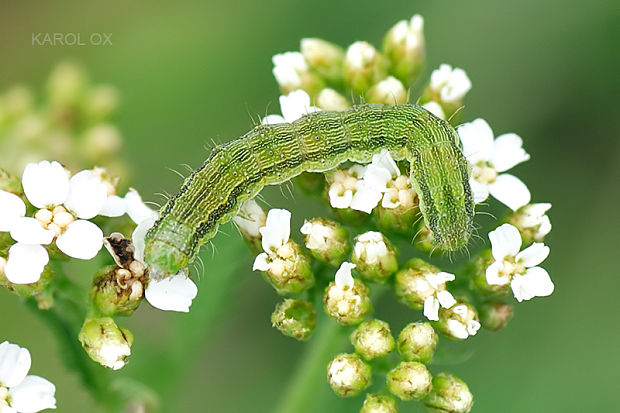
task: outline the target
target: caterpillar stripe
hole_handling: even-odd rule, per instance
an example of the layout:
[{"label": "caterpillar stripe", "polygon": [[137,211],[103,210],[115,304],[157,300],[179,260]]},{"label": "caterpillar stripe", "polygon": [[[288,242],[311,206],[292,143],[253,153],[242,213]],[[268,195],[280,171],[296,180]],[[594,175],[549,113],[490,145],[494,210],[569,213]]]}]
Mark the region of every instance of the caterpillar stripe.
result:
[{"label": "caterpillar stripe", "polygon": [[238,211],[243,202],[253,197],[266,185],[282,183],[305,171],[322,172],[331,169],[348,160],[367,164],[374,154],[386,147],[395,160],[407,159],[410,163],[410,176],[412,184],[420,199],[420,209],[438,247],[451,252],[466,245],[472,232],[474,210],[469,180],[469,166],[461,151],[457,132],[448,124],[415,104],[393,105],[361,104],[342,112],[325,111],[310,113],[291,123],[257,126],[245,135],[213,150],[209,158],[186,179],[180,191],[163,206],[157,221],[146,235],[145,261],[154,276],[164,276],[176,273],[190,264],[197,254],[199,246],[215,236],[219,225],[230,220]]}]

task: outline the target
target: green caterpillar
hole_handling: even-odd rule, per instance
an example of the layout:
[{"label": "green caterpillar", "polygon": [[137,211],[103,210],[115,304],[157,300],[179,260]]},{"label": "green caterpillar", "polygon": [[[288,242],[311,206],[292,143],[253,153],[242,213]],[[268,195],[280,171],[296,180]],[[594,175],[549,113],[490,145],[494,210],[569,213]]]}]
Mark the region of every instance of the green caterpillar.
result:
[{"label": "green caterpillar", "polygon": [[254,197],[265,185],[282,183],[305,171],[322,172],[331,169],[348,160],[367,164],[374,154],[386,147],[395,160],[407,159],[411,166],[411,182],[420,199],[420,209],[438,247],[452,252],[466,245],[472,232],[474,210],[469,180],[470,167],[461,151],[457,133],[450,125],[419,106],[410,104],[392,106],[373,104],[361,104],[342,112],[325,111],[310,113],[291,123],[258,126],[243,136],[215,149],[205,163],[186,179],[180,191],[162,207],[158,220],[146,235],[145,260],[153,277],[161,277],[177,273],[193,261],[201,245],[215,236],[219,225],[230,220],[238,211],[243,202]]}]

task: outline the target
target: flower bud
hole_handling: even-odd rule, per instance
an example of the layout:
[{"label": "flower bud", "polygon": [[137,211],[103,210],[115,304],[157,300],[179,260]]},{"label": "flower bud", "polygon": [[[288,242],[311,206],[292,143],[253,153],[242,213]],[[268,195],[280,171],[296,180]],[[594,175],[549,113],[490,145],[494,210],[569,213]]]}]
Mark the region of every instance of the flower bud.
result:
[{"label": "flower bud", "polygon": [[[448,296],[446,288],[446,282],[454,279],[454,275],[446,273],[418,258],[413,258],[406,263],[401,270],[396,273],[394,285],[395,292],[400,301],[411,308],[418,310],[424,308],[427,316],[427,307],[439,304],[443,307],[450,307],[453,303]],[[437,299],[437,303],[431,302]],[[432,316],[431,319],[437,319]]]},{"label": "flower bud", "polygon": [[388,322],[375,319],[360,324],[351,336],[351,340],[356,352],[367,360],[369,360],[389,354],[394,349],[394,339],[391,333]]},{"label": "flower bud", "polygon": [[510,285],[509,283],[502,285],[492,285],[487,282],[486,275],[486,270],[495,260],[490,249],[488,249],[483,251],[476,257],[467,264],[467,271],[471,278],[472,287],[486,294],[493,295],[507,295],[510,291]]},{"label": "flower bud", "polygon": [[317,317],[315,309],[310,302],[298,299],[286,299],[278,304],[271,316],[272,325],[285,335],[300,340],[307,340],[313,333],[317,323]]},{"label": "flower bud", "polygon": [[472,305],[463,300],[459,300],[450,308],[442,308],[439,313],[439,320],[435,323],[435,327],[443,334],[450,338],[457,340],[463,340],[470,336],[475,335],[481,326],[479,320],[476,310]]},{"label": "flower bud", "polygon": [[439,68],[433,71],[431,75],[430,83],[425,90],[420,100],[423,104],[433,100],[442,106],[446,119],[451,119],[453,114],[462,106],[463,99],[472,86],[471,82],[464,70],[459,68],[453,68],[447,64],[441,64]]},{"label": "flower bud", "polygon": [[483,304],[479,307],[480,319],[481,325],[485,328],[494,331],[498,331],[504,327],[512,317],[513,313],[513,308],[509,305],[496,300],[492,300]]},{"label": "flower bud", "polygon": [[398,413],[398,409],[397,407],[395,398],[391,396],[387,395],[374,394],[368,393],[366,397],[360,413]]},{"label": "flower bud", "polygon": [[327,379],[334,392],[338,395],[344,397],[349,397],[357,395],[371,384],[371,367],[367,364],[356,354],[340,354],[333,359],[329,364],[327,368]]},{"label": "flower bud", "polygon": [[0,190],[12,193],[16,195],[22,197],[23,193],[20,179],[1,168],[0,169]]},{"label": "flower bud", "polygon": [[32,91],[26,87],[18,85],[12,87],[2,96],[0,96],[0,124],[1,126],[4,120],[15,120],[32,112],[34,99]]},{"label": "flower bud", "polygon": [[313,257],[320,261],[335,267],[340,265],[350,251],[350,246],[348,238],[348,231],[338,223],[321,218],[314,218],[316,219],[306,220],[300,231],[304,236],[306,246]]},{"label": "flower bud", "polygon": [[258,229],[266,225],[266,215],[263,209],[252,199],[245,202],[242,206],[238,214],[232,218],[243,237],[248,243],[254,251],[259,251],[261,247],[261,235]]},{"label": "flower bud", "polygon": [[85,104],[85,110],[90,117],[96,119],[101,119],[105,118],[114,112],[118,106],[119,98],[119,93],[114,87],[106,85],[100,85],[92,88],[87,94]]},{"label": "flower bud", "polygon": [[117,370],[124,366],[126,357],[130,355],[133,336],[129,330],[118,327],[115,323],[112,318],[106,317],[101,318],[87,318],[85,321],[79,334],[79,340],[91,359],[106,367]]},{"label": "flower bud", "polygon": [[404,362],[399,363],[396,367],[389,372],[386,377],[388,390],[403,401],[418,400],[424,397],[431,389],[431,384],[432,378],[430,373],[424,364],[416,362]]},{"label": "flower bud", "polygon": [[390,71],[408,87],[414,84],[422,69],[424,64],[425,42],[423,31],[424,22],[422,16],[415,14],[410,21],[403,20],[399,22],[389,30],[384,40],[383,47],[384,54],[390,62]]},{"label": "flower bud", "polygon": [[466,413],[470,411],[473,405],[473,396],[464,382],[455,376],[447,373],[441,373],[433,377],[432,384],[432,390],[424,400],[424,404],[429,407],[447,413]]},{"label": "flower bud", "polygon": [[314,275],[311,268],[311,261],[303,252],[300,246],[291,240],[278,248],[276,257],[271,263],[268,269],[262,273],[267,281],[274,287],[278,294],[282,295],[300,293],[308,289],[314,285],[315,281]]},{"label": "flower bud", "polygon": [[317,106],[323,110],[332,111],[343,111],[350,107],[348,100],[342,95],[333,89],[329,88],[324,88],[319,94],[317,98]]},{"label": "flower bud", "polygon": [[48,88],[50,95],[50,99],[55,103],[63,105],[71,105],[76,104],[83,96],[86,84],[86,76],[82,68],[75,63],[66,61],[58,65],[53,71],[48,81]]},{"label": "flower bud", "polygon": [[80,149],[81,153],[89,162],[94,163],[102,162],[118,152],[122,144],[122,139],[119,131],[115,126],[108,124],[100,124],[94,126],[86,131],[80,143]]},{"label": "flower bud", "polygon": [[[0,256],[0,286],[4,286],[7,290],[16,294],[22,297],[34,297],[37,301],[39,309],[44,310],[49,309],[53,303],[53,294],[48,288],[53,277],[53,273],[49,266],[45,266],[38,281],[30,284],[18,284],[10,282],[5,275],[4,270],[7,260],[6,258]],[[3,244],[2,240],[2,235],[9,233],[0,233],[0,251]]]},{"label": "flower bud", "polygon": [[344,55],[344,51],[341,47],[321,39],[315,38],[305,38],[301,40],[301,52],[309,66],[327,81],[333,84],[341,84],[343,75],[342,70],[342,63]]},{"label": "flower bud", "polygon": [[324,297],[324,307],[327,314],[343,325],[352,325],[359,324],[371,310],[371,304],[368,290],[364,283],[352,277],[350,270],[356,266],[348,262],[344,262],[336,273],[335,281],[331,282],[326,289]]},{"label": "flower bud", "polygon": [[395,248],[383,234],[374,231],[370,231],[356,236],[352,257],[352,261],[362,276],[367,280],[381,283],[385,283],[389,278],[398,268],[398,261],[397,252]]},{"label": "flower bud", "polygon": [[384,195],[381,204],[374,209],[374,215],[380,228],[385,231],[394,232],[410,236],[415,233],[414,226],[420,215],[417,195],[411,186],[411,182],[409,177],[405,175],[399,175],[388,183],[389,188]]},{"label": "flower bud", "polygon": [[424,220],[420,220],[420,222],[416,225],[414,230],[416,234],[413,241],[413,246],[420,251],[427,253],[429,253],[434,249],[436,245],[434,241],[434,237],[426,225]]},{"label": "flower bud", "polygon": [[390,105],[403,104],[408,101],[408,95],[407,91],[401,82],[397,79],[389,75],[387,78],[377,83],[369,89],[366,95],[366,101],[369,103],[376,103]]},{"label": "flower bud", "polygon": [[144,276],[144,265],[137,261],[133,261],[137,264],[133,267],[141,266],[141,274],[135,274],[130,270],[113,266],[104,267],[96,274],[91,291],[91,300],[98,313],[103,316],[126,315],[131,315],[137,308],[143,299],[145,277]]},{"label": "flower bud", "polygon": [[323,80],[316,74],[311,71],[306,60],[302,54],[298,52],[287,52],[280,54],[274,55],[272,61],[274,65],[273,72],[274,76],[280,87],[282,94],[286,95],[295,90],[302,89],[308,93],[311,97],[315,96],[324,86]]},{"label": "flower bud", "polygon": [[551,230],[552,226],[549,218],[546,214],[551,207],[551,203],[538,203],[527,205],[514,212],[508,217],[507,222],[515,226],[520,232],[523,242],[522,246],[524,247],[534,242],[539,242],[543,241],[545,237]]},{"label": "flower bud", "polygon": [[431,360],[436,348],[438,340],[438,336],[430,323],[410,323],[401,331],[398,337],[398,351],[405,361],[414,361],[423,363],[427,363]]},{"label": "flower bud", "polygon": [[346,53],[343,65],[345,82],[348,88],[352,90],[356,94],[364,96],[366,92],[370,87],[386,77],[387,74],[385,58],[370,44],[362,41],[358,41],[349,46]]}]

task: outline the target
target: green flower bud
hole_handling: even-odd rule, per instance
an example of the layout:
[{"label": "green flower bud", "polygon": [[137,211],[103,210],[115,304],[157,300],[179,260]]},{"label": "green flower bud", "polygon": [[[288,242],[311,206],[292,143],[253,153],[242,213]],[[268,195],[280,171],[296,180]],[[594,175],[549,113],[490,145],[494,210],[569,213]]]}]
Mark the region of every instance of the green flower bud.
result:
[{"label": "green flower bud", "polygon": [[464,340],[470,336],[475,335],[481,326],[476,309],[470,304],[460,298],[451,308],[441,308],[439,312],[439,321],[434,323],[435,327],[443,334],[448,337],[457,340]]},{"label": "green flower bud", "polygon": [[115,266],[110,266],[102,268],[96,275],[91,290],[91,300],[98,314],[103,316],[126,315],[130,315],[137,309],[143,298],[145,278],[144,265],[138,261],[132,261],[131,266],[136,272]]},{"label": "green flower bud", "polygon": [[352,325],[359,324],[371,311],[371,304],[368,289],[363,282],[357,279],[354,280],[351,275],[351,269],[355,267],[353,264],[344,262],[336,273],[335,281],[330,283],[326,289],[324,297],[324,304],[325,312],[331,317],[335,318],[340,324],[347,325]]},{"label": "green flower bud", "polygon": [[383,234],[374,231],[370,231],[359,235],[355,238],[355,243],[352,256],[352,262],[356,265],[357,269],[364,278],[370,281],[381,283],[385,283],[393,273],[397,271],[398,267],[398,258],[396,249]]},{"label": "green flower bud", "polygon": [[12,193],[20,197],[23,197],[23,193],[20,179],[1,168],[0,169],[0,190]]},{"label": "green flower bud", "polygon": [[323,110],[334,111],[343,111],[350,107],[348,100],[342,95],[333,89],[329,88],[324,88],[319,94],[317,98],[317,106]]},{"label": "green flower bud", "polygon": [[417,195],[411,186],[410,178],[405,175],[400,175],[389,183],[390,188],[384,195],[383,202],[373,210],[378,226],[383,230],[389,232],[395,232],[406,235],[410,235],[415,234],[415,223],[419,219],[420,215],[418,200]]},{"label": "green flower bud", "polygon": [[300,293],[314,286],[315,280],[311,267],[311,261],[303,252],[298,244],[293,241],[289,241],[277,250],[277,257],[271,264],[268,270],[262,272],[264,277],[275,289],[278,294],[283,295]]},{"label": "green flower bud", "polygon": [[483,293],[490,295],[507,295],[510,291],[510,283],[503,285],[489,285],[486,278],[486,270],[495,260],[490,249],[488,249],[483,251],[475,258],[467,264],[467,272],[471,277],[472,289],[476,289]]},{"label": "green flower bud", "polygon": [[314,71],[310,70],[308,63],[302,54],[298,52],[288,52],[279,54],[273,56],[272,61],[274,65],[273,72],[274,76],[280,87],[281,93],[287,95],[294,90],[302,89],[308,93],[311,97],[315,97],[321,89],[325,87],[325,82]]},{"label": "green flower bud", "polygon": [[352,90],[356,94],[364,96],[366,92],[370,87],[386,77],[387,73],[387,63],[384,58],[371,44],[362,41],[358,41],[349,46],[346,53],[343,65],[345,82],[348,88]]},{"label": "green flower bud", "polygon": [[304,236],[306,246],[313,257],[320,261],[335,267],[339,266],[348,254],[350,250],[350,245],[348,237],[348,231],[338,223],[321,218],[314,218],[316,219],[306,220],[300,231]]},{"label": "green flower bud", "polygon": [[116,88],[106,85],[100,85],[92,88],[87,94],[85,104],[85,111],[91,118],[98,119],[102,119],[107,117],[115,111],[118,106],[119,100],[119,94]]},{"label": "green flower bud", "polygon": [[34,99],[32,91],[23,86],[13,86],[2,96],[0,96],[0,126],[5,121],[17,119],[28,114],[32,111]]},{"label": "green flower bud", "polygon": [[370,88],[366,94],[366,101],[369,103],[376,103],[389,105],[402,104],[406,103],[408,100],[408,95],[407,91],[401,82],[397,79],[389,75],[386,79],[380,81]]},{"label": "green flower bud", "polygon": [[327,379],[334,392],[338,395],[344,397],[349,397],[357,395],[363,390],[370,386],[371,382],[371,367],[367,364],[356,354],[340,354],[333,359],[329,364],[327,368]]},{"label": "green flower bud", "polygon": [[403,20],[399,22],[389,30],[384,40],[383,47],[383,51],[385,55],[391,63],[390,72],[404,83],[406,87],[410,87],[414,84],[424,65],[425,41],[423,33],[423,26],[424,22],[422,16],[415,14],[410,21]]},{"label": "green flower bud", "polygon": [[398,351],[405,361],[414,361],[423,363],[427,363],[431,360],[436,348],[438,340],[438,336],[430,323],[410,323],[401,331],[398,337]]},{"label": "green flower bud", "polygon": [[307,340],[313,333],[317,323],[317,317],[315,309],[310,302],[298,299],[286,299],[278,304],[271,316],[272,325],[285,335],[300,340]]},{"label": "green flower bud", "polygon": [[492,300],[483,304],[479,307],[480,321],[484,328],[494,331],[498,331],[504,327],[512,317],[513,313],[513,308],[509,305],[496,300]]},{"label": "green flower bud", "polygon": [[395,274],[394,288],[396,295],[401,302],[413,309],[419,310],[424,308],[425,300],[432,296],[437,296],[438,293],[445,290],[446,286],[443,278],[439,279],[437,275],[446,273],[442,273],[438,268],[433,266],[418,258],[413,258],[405,263],[402,269]]},{"label": "green flower bud", "polygon": [[413,246],[420,251],[427,253],[430,253],[434,249],[436,245],[434,241],[434,238],[431,232],[425,224],[424,220],[420,220],[420,221],[414,230],[416,235],[413,241]]},{"label": "green flower bud", "polygon": [[261,236],[259,229],[265,225],[266,221],[266,215],[263,209],[252,199],[244,202],[238,214],[232,218],[237,227],[248,244],[249,244],[253,251],[261,251]]},{"label": "green flower bud", "polygon": [[430,373],[424,364],[416,362],[402,362],[387,374],[386,378],[389,391],[403,401],[419,400],[426,396],[431,389],[431,384],[432,378]]},{"label": "green flower bud", "polygon": [[366,397],[360,413],[398,413],[398,409],[396,403],[396,401],[394,397],[387,395],[383,395],[367,393]]},{"label": "green flower bud", "polygon": [[351,335],[351,340],[356,352],[367,360],[369,360],[389,354],[394,348],[394,340],[387,322],[375,319],[361,323]]},{"label": "green flower bud", "polygon": [[432,384],[432,390],[424,400],[424,404],[429,407],[445,413],[466,413],[470,411],[473,405],[473,396],[464,382],[455,376],[447,373],[441,373],[433,377]]},{"label": "green flower bud", "polygon": [[525,247],[535,242],[542,242],[547,234],[551,231],[552,226],[549,218],[546,214],[551,207],[551,203],[539,203],[535,204],[529,204],[510,214],[506,221],[516,227],[521,235],[523,242],[522,246]]},{"label": "green flower bud", "polygon": [[50,94],[50,98],[54,103],[64,105],[75,105],[82,99],[86,86],[86,75],[83,69],[73,62],[66,61],[58,65],[53,71],[48,81],[48,89]]},{"label": "green flower bud", "polygon": [[342,67],[342,63],[344,55],[344,51],[341,47],[321,39],[315,38],[306,38],[301,40],[301,51],[308,65],[313,69],[321,76],[329,82],[336,85],[341,83],[343,78]]},{"label": "green flower bud", "polygon": [[101,318],[87,318],[85,321],[79,334],[79,339],[83,347],[91,359],[106,367],[117,370],[124,366],[126,357],[130,355],[133,341],[133,336],[129,330],[118,327],[112,318],[106,317]]}]

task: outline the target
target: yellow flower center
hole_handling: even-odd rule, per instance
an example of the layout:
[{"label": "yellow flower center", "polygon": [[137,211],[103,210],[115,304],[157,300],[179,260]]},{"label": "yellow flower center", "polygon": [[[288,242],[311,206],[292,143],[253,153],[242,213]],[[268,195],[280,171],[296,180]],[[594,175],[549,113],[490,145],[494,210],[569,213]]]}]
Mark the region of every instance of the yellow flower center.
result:
[{"label": "yellow flower center", "polygon": [[60,205],[50,209],[45,208],[38,210],[35,214],[35,218],[42,224],[44,228],[51,230],[58,236],[76,219],[64,206]]},{"label": "yellow flower center", "polygon": [[485,162],[481,162],[473,167],[473,177],[476,181],[484,184],[488,184],[494,182],[498,175],[495,169],[491,167]]}]

